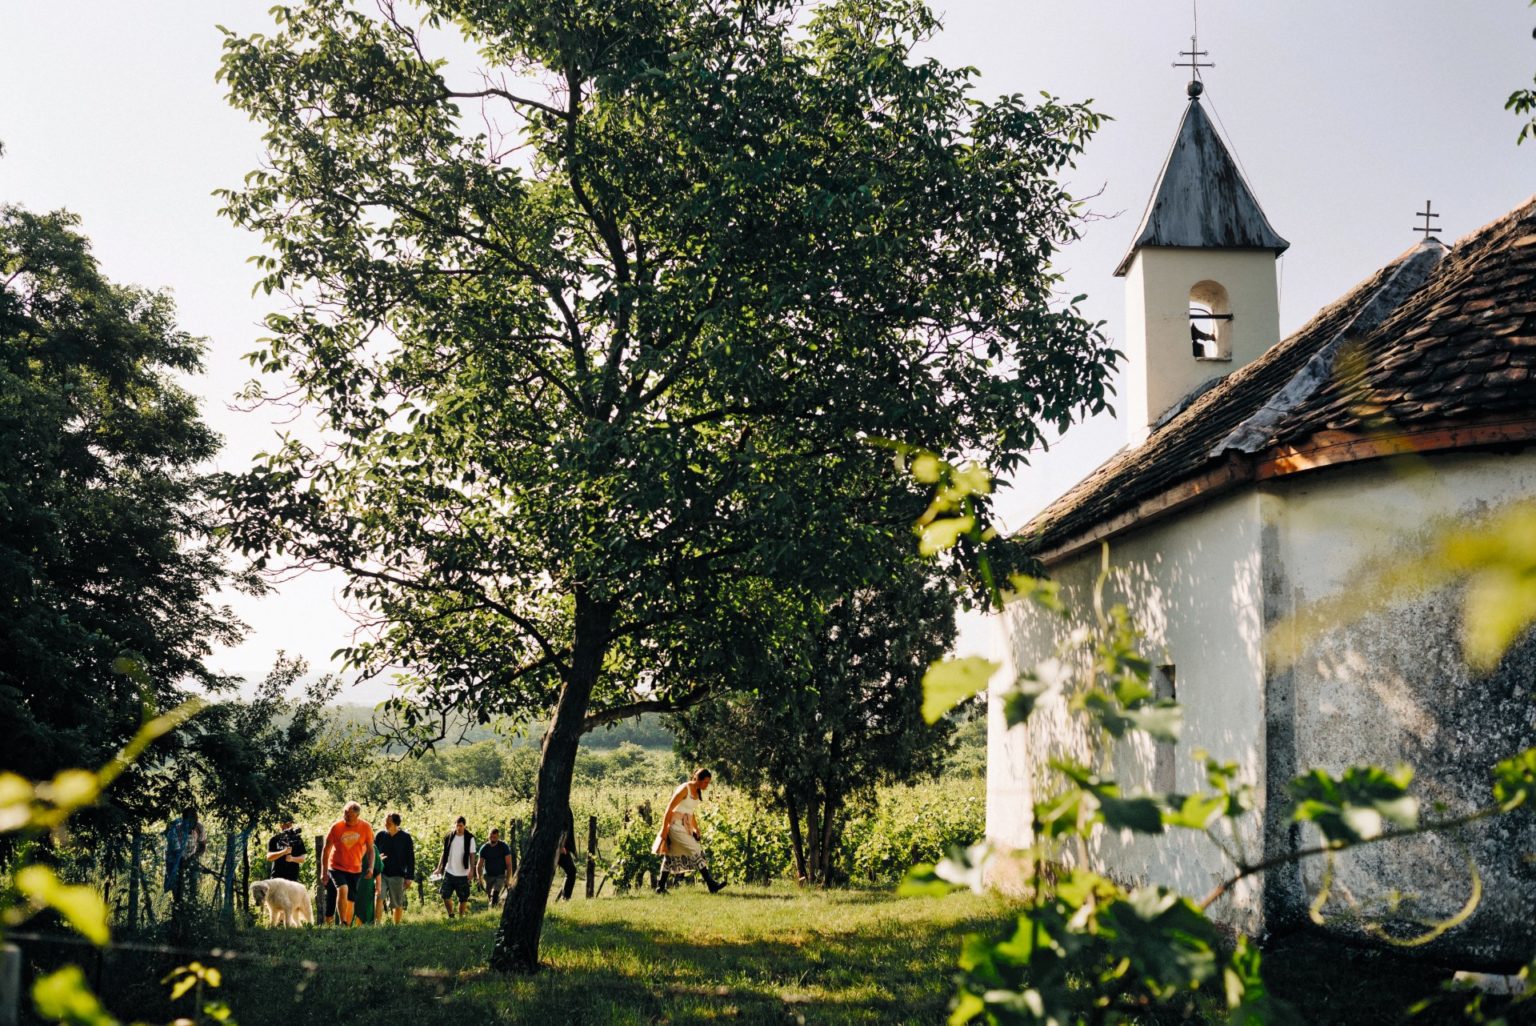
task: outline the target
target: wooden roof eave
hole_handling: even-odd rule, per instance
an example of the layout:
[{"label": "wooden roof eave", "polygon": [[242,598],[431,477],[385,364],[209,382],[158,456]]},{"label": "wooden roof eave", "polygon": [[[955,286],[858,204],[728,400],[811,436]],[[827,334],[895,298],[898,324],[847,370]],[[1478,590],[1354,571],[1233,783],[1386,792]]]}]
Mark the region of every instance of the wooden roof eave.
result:
[{"label": "wooden roof eave", "polygon": [[1438,422],[1400,431],[1371,433],[1323,430],[1294,445],[1276,446],[1253,456],[1230,451],[1198,474],[1177,483],[1127,509],[1035,554],[1046,567],[1054,566],[1090,548],[1227,493],[1249,483],[1267,481],[1346,464],[1405,455],[1420,455],[1536,443],[1536,417],[1507,415],[1456,423]]}]

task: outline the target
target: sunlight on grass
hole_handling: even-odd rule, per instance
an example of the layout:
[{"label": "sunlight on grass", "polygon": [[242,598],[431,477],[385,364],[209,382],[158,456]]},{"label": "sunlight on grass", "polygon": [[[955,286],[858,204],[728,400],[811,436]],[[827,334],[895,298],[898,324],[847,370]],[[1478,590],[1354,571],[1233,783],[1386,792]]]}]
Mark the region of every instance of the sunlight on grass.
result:
[{"label": "sunlight on grass", "polygon": [[[719,897],[686,885],[663,898],[647,893],[554,905],[543,932],[546,971],[533,978],[502,977],[484,968],[497,919],[488,909],[448,922],[437,908],[415,909],[403,929],[386,926],[350,930],[260,931],[250,935],[250,942],[288,959],[311,959],[322,967],[300,986],[303,972],[226,973],[226,992],[241,1023],[290,1022],[297,999],[307,1021],[328,1013],[343,1019],[361,1004],[384,1008],[412,1023],[480,1020],[555,1026],[567,1023],[784,1023],[788,1022],[933,1023],[945,1018],[954,963],[963,934],[1006,921],[1008,906],[1003,899],[962,893],[939,898],[902,898],[876,891],[802,891],[787,883],[769,887],[735,887]],[[408,970],[447,970],[445,980],[411,979]]]}]

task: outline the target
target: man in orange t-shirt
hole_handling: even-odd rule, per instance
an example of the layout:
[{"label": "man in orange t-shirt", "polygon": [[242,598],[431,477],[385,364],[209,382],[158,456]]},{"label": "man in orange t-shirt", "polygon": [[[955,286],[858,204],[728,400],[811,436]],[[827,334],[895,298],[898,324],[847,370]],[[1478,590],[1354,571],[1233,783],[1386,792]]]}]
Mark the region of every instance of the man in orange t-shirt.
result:
[{"label": "man in orange t-shirt", "polygon": [[[344,807],[342,819],[333,824],[326,838],[320,862],[322,884],[333,879],[337,894],[338,921],[343,925],[354,925],[354,898],[360,878],[372,879],[373,873],[373,832],[369,824],[360,817],[360,805],[354,801]],[[369,867],[364,874],[364,864]]]}]

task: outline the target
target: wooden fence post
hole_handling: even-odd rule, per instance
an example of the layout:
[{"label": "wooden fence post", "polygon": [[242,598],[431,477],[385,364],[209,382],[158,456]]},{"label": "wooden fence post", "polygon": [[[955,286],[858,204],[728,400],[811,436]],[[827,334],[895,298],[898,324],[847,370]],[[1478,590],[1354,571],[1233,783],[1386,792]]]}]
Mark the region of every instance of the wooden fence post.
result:
[{"label": "wooden fence post", "polygon": [[513,869],[515,873],[523,860],[522,841],[522,821],[518,818],[513,818],[510,826],[511,836],[511,846],[513,854]]},{"label": "wooden fence post", "polygon": [[315,909],[314,920],[316,925],[324,924],[326,920],[326,891],[322,878],[325,868],[322,862],[324,836],[316,834],[314,838],[314,851],[316,860],[315,879]]},{"label": "wooden fence post", "polygon": [[15,944],[5,944],[0,949],[0,1026],[18,1026],[20,1019],[21,982],[21,951]]},{"label": "wooden fence post", "polygon": [[156,921],[154,910],[154,899],[141,862],[135,869],[139,882],[142,898],[145,926],[153,925]]},{"label": "wooden fence post", "polygon": [[594,814],[589,819],[588,844],[586,875],[586,898],[595,898],[595,881],[597,834],[597,818]]},{"label": "wooden fence post", "polygon": [[241,854],[242,876],[239,901],[242,911],[249,914],[250,910],[249,899],[250,875],[250,830],[242,833]]},{"label": "wooden fence post", "polygon": [[223,913],[226,923],[233,923],[235,910],[236,852],[236,834],[232,831],[226,835],[225,857],[222,872],[224,888]]},{"label": "wooden fence post", "polygon": [[130,863],[128,869],[128,930],[132,932],[138,929],[138,907],[140,896],[140,879],[142,874],[140,868],[142,837],[141,825],[136,821],[132,827]]}]

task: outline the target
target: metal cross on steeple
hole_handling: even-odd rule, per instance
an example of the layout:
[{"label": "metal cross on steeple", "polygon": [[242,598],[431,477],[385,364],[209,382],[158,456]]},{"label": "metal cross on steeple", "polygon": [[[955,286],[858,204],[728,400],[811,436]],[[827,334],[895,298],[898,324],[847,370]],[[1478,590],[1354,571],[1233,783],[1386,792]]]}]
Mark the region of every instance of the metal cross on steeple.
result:
[{"label": "metal cross on steeple", "polygon": [[1198,58],[1204,56],[1209,56],[1209,52],[1198,50],[1197,35],[1191,35],[1191,51],[1180,51],[1180,56],[1187,56],[1192,59],[1188,62],[1175,62],[1172,67],[1190,67],[1192,74],[1191,82],[1196,82],[1200,80],[1199,68],[1213,68],[1215,63],[1201,63]]},{"label": "metal cross on steeple", "polygon": [[1418,212],[1415,216],[1424,218],[1425,222],[1423,227],[1415,227],[1415,231],[1424,232],[1426,240],[1434,236],[1437,229],[1431,226],[1431,218],[1440,218],[1440,215],[1432,212],[1432,201],[1426,200],[1426,211]]}]

